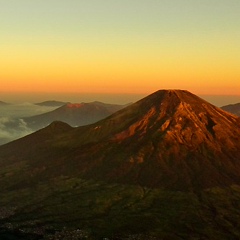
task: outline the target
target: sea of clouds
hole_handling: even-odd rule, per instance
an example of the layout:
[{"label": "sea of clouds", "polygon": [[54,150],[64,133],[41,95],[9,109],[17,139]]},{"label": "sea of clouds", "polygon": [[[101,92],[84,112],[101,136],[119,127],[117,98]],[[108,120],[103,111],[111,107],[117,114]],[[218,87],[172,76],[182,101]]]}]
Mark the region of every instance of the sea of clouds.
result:
[{"label": "sea of clouds", "polygon": [[57,107],[52,107],[40,106],[30,103],[22,103],[20,104],[12,104],[1,106],[0,107],[0,145],[2,145],[9,142],[27,135],[33,132],[33,130],[27,126],[27,123],[22,119],[25,117],[37,115],[43,113],[54,110]]}]

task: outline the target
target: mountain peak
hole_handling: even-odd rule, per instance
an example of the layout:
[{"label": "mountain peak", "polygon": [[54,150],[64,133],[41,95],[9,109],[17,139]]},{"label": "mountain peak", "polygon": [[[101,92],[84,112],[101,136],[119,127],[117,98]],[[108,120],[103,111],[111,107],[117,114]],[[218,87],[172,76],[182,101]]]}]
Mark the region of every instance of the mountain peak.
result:
[{"label": "mountain peak", "polygon": [[[21,139],[0,147],[1,184],[2,206],[10,207],[2,210],[3,221],[10,223],[2,227],[17,226],[18,230],[43,232],[64,226],[65,230],[53,236],[70,236],[68,229],[86,227],[99,239],[110,235],[119,239],[120,233],[124,233],[123,239],[167,239],[239,239],[239,235],[240,161],[240,122],[238,118],[214,106],[185,90],[160,90],[98,122],[82,127],[72,128],[63,122],[55,121],[47,127]],[[124,231],[135,234],[139,232],[157,234],[152,238],[141,234],[128,238]],[[50,223],[54,224],[54,228],[44,227]],[[94,231],[99,231],[101,235],[95,235]],[[82,230],[73,233],[82,234]]]},{"label": "mountain peak", "polygon": [[[129,107],[129,111],[125,111],[125,115],[121,114],[121,118],[130,119],[135,119],[133,123],[128,128],[124,130],[124,137],[128,136],[127,132],[132,133],[129,135],[144,134],[154,128],[156,131],[155,136],[157,133],[162,134],[172,134],[176,141],[192,145],[194,141],[192,137],[196,135],[200,142],[209,141],[213,141],[213,139],[219,135],[223,135],[223,129],[228,129],[231,124],[231,127],[238,122],[236,117],[216,107],[195,95],[185,90],[160,90],[150,95]],[[229,132],[229,137],[234,135],[230,132]],[[185,136],[187,131],[189,137]]]},{"label": "mountain peak", "polygon": [[185,102],[191,101],[194,99],[195,101],[199,101],[200,99],[205,102],[204,100],[200,98],[186,90],[172,89],[168,89],[164,90],[159,90],[155,92],[141,100],[139,101],[144,101],[147,99],[151,100],[151,101],[155,98],[158,102],[165,99],[166,100],[172,99],[173,100],[179,100],[176,102],[183,101],[187,101]]},{"label": "mountain peak", "polygon": [[151,95],[160,94],[171,94],[169,95],[174,94],[184,94],[182,95],[187,94],[195,95],[193,94],[187,90],[181,89],[161,89],[159,90],[158,90],[154,92],[148,96],[146,97],[150,97]]},{"label": "mountain peak", "polygon": [[49,125],[48,127],[55,128],[73,128],[66,123],[61,121],[54,121],[50,124]]},{"label": "mountain peak", "polygon": [[176,93],[174,94],[181,93],[191,93],[189,91],[182,89],[162,89],[158,90],[155,92],[151,94],[161,93],[162,92],[170,94],[171,93]]},{"label": "mountain peak", "polygon": [[53,133],[53,134],[58,133],[63,133],[72,129],[72,127],[66,123],[61,121],[54,121],[45,128],[39,131],[45,131]]},{"label": "mountain peak", "polygon": [[[34,148],[38,150],[39,159],[49,162],[54,160],[59,153],[63,162],[67,164],[70,158],[75,167],[70,174],[77,174],[82,177],[114,182],[118,182],[130,184],[139,184],[143,186],[183,190],[203,189],[211,187],[228,185],[240,183],[240,165],[239,161],[240,155],[240,123],[237,117],[228,113],[185,90],[160,90],[94,124],[69,130],[70,127],[57,121],[39,132],[48,140],[42,148],[35,144]],[[65,156],[61,155],[63,149],[71,149],[71,151],[66,151]],[[54,158],[45,154],[48,152],[55,153]],[[66,174],[64,168],[56,174]],[[0,156],[4,154],[0,149]],[[34,138],[38,141],[39,135]],[[26,159],[24,154],[21,158]],[[65,132],[59,129],[66,129]]]},{"label": "mountain peak", "polygon": [[69,103],[65,105],[67,108],[80,108],[85,104],[83,103]]},{"label": "mountain peak", "polygon": [[[239,174],[240,166],[236,166],[236,160],[239,159],[240,124],[238,118],[209,103],[195,95],[185,90],[160,90],[148,96],[134,104],[116,113],[104,120],[95,124],[91,127],[90,134],[83,137],[84,143],[99,142],[105,142],[107,150],[107,155],[111,156],[102,162],[102,171],[98,168],[93,174],[97,176],[99,172],[107,179],[113,180],[113,179],[125,182],[138,182],[144,185],[155,187],[168,187],[176,189],[182,189],[205,188],[219,185],[220,184],[229,184],[240,180]],[[117,167],[105,172],[109,163],[112,167],[115,163]],[[123,153],[116,153],[116,149],[120,149]],[[197,179],[195,179],[195,174],[201,172]],[[82,129],[77,129],[80,137]],[[97,156],[100,152],[94,153],[93,154]],[[226,169],[222,172],[223,165]],[[151,176],[154,172],[154,178]]]}]

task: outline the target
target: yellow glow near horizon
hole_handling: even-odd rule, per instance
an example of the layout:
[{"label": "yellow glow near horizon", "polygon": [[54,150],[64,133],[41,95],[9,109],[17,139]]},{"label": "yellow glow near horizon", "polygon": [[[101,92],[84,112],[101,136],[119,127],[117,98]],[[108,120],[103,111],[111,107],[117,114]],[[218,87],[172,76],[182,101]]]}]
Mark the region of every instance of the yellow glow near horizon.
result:
[{"label": "yellow glow near horizon", "polygon": [[116,92],[140,92],[162,88],[187,88],[194,89],[206,92],[207,87],[211,93],[218,89],[217,92],[224,92],[227,86],[233,86],[237,92],[236,87],[240,87],[239,81],[240,75],[238,66],[233,64],[239,62],[235,52],[232,57],[226,48],[213,54],[211,49],[200,50],[192,49],[184,49],[177,46],[173,50],[171,44],[163,46],[152,46],[142,50],[140,53],[136,50],[142,46],[130,48],[122,45],[120,49],[112,47],[112,49],[106,48],[96,49],[92,48],[78,49],[64,49],[59,46],[54,49],[48,48],[44,49],[33,47],[4,49],[5,58],[0,63],[3,69],[0,74],[0,77],[3,83],[1,87],[2,91],[14,90],[23,91],[52,91],[56,92],[69,91],[90,91],[95,92],[99,91]]},{"label": "yellow glow near horizon", "polygon": [[[101,5],[96,0],[92,0],[88,3],[75,3],[76,6],[63,0],[59,2],[58,8],[53,7],[58,2],[51,0],[49,6],[42,3],[38,6],[40,10],[34,4],[27,6],[36,13],[36,17],[14,0],[15,12],[11,12],[11,3],[6,7],[13,16],[10,20],[8,11],[1,15],[6,24],[2,26],[4,36],[1,40],[0,70],[1,92],[80,92],[147,93],[164,88],[171,88],[186,89],[201,94],[240,94],[240,18],[237,9],[238,4],[231,0],[227,5],[221,0],[218,7],[205,1],[201,3],[190,4],[185,0],[178,1],[174,0],[172,4],[140,0],[135,6],[125,1],[119,4],[110,1],[108,6],[103,0]],[[85,6],[86,12],[77,13]],[[66,5],[70,9],[69,13],[65,12]],[[33,18],[33,24],[25,15]],[[184,9],[180,3],[185,3]],[[216,9],[220,12],[212,12]],[[221,20],[222,15],[225,19]]]}]

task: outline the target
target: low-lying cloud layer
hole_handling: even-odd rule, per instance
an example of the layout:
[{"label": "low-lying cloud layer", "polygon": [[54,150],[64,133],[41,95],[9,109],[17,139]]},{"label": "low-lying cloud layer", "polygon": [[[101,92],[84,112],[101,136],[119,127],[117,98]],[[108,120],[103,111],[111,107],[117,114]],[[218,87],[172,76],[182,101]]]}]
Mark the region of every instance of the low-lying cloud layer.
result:
[{"label": "low-lying cloud layer", "polygon": [[0,117],[0,145],[11,141],[32,133],[32,129],[28,128],[26,123],[21,119],[14,119],[7,117]]},{"label": "low-lying cloud layer", "polygon": [[46,112],[51,111],[56,108],[51,107],[39,106],[29,103],[22,103],[24,104],[0,106],[0,145],[4,144],[27,135],[33,132],[33,130],[27,126],[27,124],[22,118],[24,117],[31,116],[39,114]]}]

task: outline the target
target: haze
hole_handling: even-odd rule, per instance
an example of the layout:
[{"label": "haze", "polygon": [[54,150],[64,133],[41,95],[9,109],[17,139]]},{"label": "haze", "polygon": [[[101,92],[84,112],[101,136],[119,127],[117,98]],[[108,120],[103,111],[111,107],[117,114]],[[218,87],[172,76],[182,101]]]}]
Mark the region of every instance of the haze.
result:
[{"label": "haze", "polygon": [[[148,95],[145,94],[118,94],[114,93],[110,94],[98,93],[29,93],[23,92],[25,93],[1,93],[1,101],[18,104],[21,103],[34,103],[41,102],[49,100],[56,100],[66,102],[78,103],[85,102],[102,101],[100,102],[115,104],[126,104],[135,102]],[[219,107],[226,105],[240,102],[240,95],[202,95],[198,95],[198,96]]]}]

